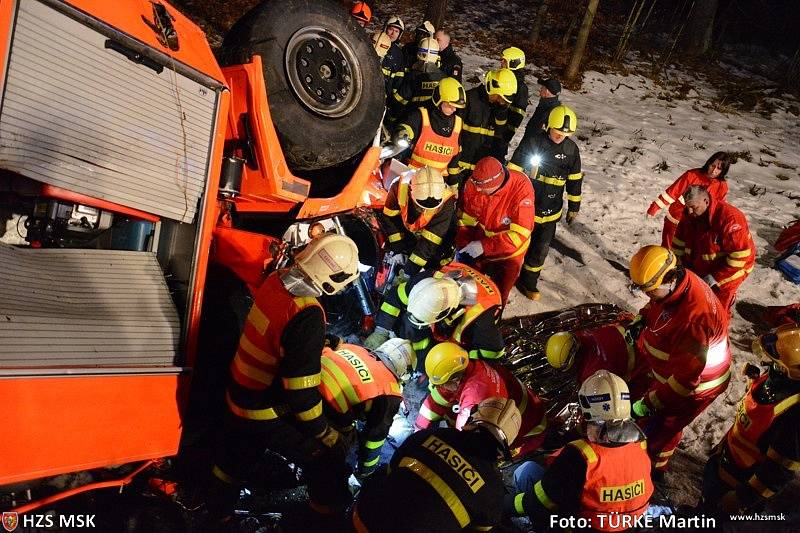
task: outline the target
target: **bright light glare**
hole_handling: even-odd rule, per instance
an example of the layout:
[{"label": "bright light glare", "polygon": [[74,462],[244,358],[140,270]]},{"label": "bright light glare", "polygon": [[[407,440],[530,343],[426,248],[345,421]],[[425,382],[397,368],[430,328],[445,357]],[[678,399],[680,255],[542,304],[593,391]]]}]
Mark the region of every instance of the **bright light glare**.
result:
[{"label": "bright light glare", "polygon": [[540,165],[541,163],[541,156],[537,155],[535,155],[531,157],[530,162],[532,166],[536,167]]}]

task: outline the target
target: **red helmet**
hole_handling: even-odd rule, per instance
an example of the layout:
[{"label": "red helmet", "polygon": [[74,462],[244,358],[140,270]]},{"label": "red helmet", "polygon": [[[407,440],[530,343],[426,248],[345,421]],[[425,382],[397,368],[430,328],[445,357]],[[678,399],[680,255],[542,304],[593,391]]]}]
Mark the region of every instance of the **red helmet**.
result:
[{"label": "red helmet", "polygon": [[366,24],[371,20],[372,16],[371,9],[366,2],[360,1],[356,1],[353,6],[350,13],[355,19],[360,21]]},{"label": "red helmet", "polygon": [[506,170],[500,161],[493,157],[487,156],[478,161],[472,174],[470,180],[477,190],[486,194],[493,192],[502,184],[505,178]]}]

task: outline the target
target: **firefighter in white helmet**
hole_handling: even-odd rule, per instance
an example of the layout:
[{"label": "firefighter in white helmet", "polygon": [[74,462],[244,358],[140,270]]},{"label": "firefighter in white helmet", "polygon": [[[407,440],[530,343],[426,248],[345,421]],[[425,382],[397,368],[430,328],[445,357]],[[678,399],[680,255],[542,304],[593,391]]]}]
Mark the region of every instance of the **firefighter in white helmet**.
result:
[{"label": "firefighter in white helmet", "polygon": [[416,59],[400,84],[394,87],[393,94],[388,103],[388,110],[395,119],[401,119],[406,112],[416,106],[423,105],[431,99],[434,91],[441,79],[445,77],[439,66],[439,44],[433,37],[426,37],[419,41],[416,54]]},{"label": "firefighter in white helmet", "polygon": [[479,404],[462,430],[451,428],[430,428],[409,436],[392,457],[389,473],[380,479],[370,479],[363,487],[353,513],[353,526],[357,532],[370,531],[392,533],[415,531],[488,531],[500,524],[504,489],[502,477],[497,465],[499,460],[508,456],[508,447],[518,434],[521,422],[520,414],[513,401],[503,398],[489,398]]},{"label": "firefighter in white helmet", "polygon": [[381,33],[386,35],[389,39],[391,43],[389,48],[381,63],[381,67],[384,77],[387,100],[392,97],[394,88],[401,83],[407,70],[407,66],[403,51],[399,44],[399,39],[404,30],[404,24],[401,18],[396,15],[391,15],[387,20]]},{"label": "firefighter in white helmet", "polygon": [[386,238],[384,251],[393,254],[391,259],[404,269],[406,275],[413,276],[422,268],[438,268],[440,261],[450,257],[452,253],[451,234],[453,230],[456,205],[456,194],[447,187],[442,174],[437,170],[429,166],[424,166],[401,177],[393,183],[389,190],[382,214],[379,219]]},{"label": "firefighter in white helmet", "polygon": [[293,266],[272,272],[255,293],[253,304],[245,322],[237,350],[230,367],[230,380],[225,396],[227,415],[220,447],[215,458],[209,506],[213,513],[230,513],[238,497],[240,485],[247,482],[254,466],[267,448],[302,466],[309,482],[311,507],[318,511],[343,510],[350,500],[347,482],[349,471],[345,462],[345,445],[340,433],[333,428],[323,414],[322,398],[318,389],[321,379],[321,356],[326,340],[325,316],[317,296],[338,294],[358,277],[358,248],[349,237],[329,233],[312,241],[295,257]]},{"label": "firefighter in white helmet", "polygon": [[514,473],[517,494],[506,496],[504,507],[507,515],[529,515],[536,530],[550,526],[550,515],[573,516],[587,519],[593,531],[618,531],[632,528],[635,519],[645,513],[654,489],[650,474],[651,463],[647,453],[644,435],[632,419],[630,395],[627,384],[620,377],[605,370],[599,370],[584,381],[578,394],[583,420],[580,430],[584,437],[569,443],[555,454],[555,458],[546,470],[533,461],[525,463]]}]

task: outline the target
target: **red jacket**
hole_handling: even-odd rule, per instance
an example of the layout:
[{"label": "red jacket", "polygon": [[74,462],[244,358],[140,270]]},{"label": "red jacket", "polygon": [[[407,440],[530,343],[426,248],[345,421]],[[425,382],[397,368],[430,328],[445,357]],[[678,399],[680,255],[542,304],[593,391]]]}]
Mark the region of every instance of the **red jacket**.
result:
[{"label": "red jacket", "polygon": [[749,229],[746,217],[740,210],[729,204],[712,198],[706,213],[698,217],[685,217],[678,226],[673,242],[674,251],[685,266],[701,277],[711,275],[719,286],[746,276],[752,271],[755,262],[756,250]]},{"label": "red jacket", "polygon": [[675,224],[679,223],[683,216],[684,203],[683,194],[690,185],[700,185],[706,187],[712,199],[724,201],[728,192],[727,180],[713,179],[699,169],[691,169],[684,173],[663,192],[659,196],[650,206],[647,213],[653,217],[662,208],[669,210],[665,217]]},{"label": "red jacket", "polygon": [[609,324],[597,328],[573,332],[580,345],[575,362],[577,373],[578,383],[582,383],[595,372],[602,369],[607,370],[623,378],[626,382],[630,382],[631,377],[636,366],[636,361],[634,348],[626,342],[625,328],[620,324]]},{"label": "red jacket", "polygon": [[[524,438],[543,433],[546,428],[545,410],[541,400],[524,385],[508,370],[497,365],[493,365],[481,360],[470,360],[464,376],[454,392],[441,387],[432,386],[421,407],[414,426],[419,429],[427,428],[433,422],[446,418],[458,429],[462,428],[469,418],[471,409],[482,401],[491,397],[512,398],[522,414],[522,423],[519,434],[512,447],[519,445]],[[458,404],[458,410],[454,413],[452,408]],[[456,414],[454,422],[452,414]]]},{"label": "red jacket", "polygon": [[484,251],[482,258],[488,260],[500,260],[522,255],[526,252],[530,242],[530,237],[534,224],[534,192],[530,180],[526,175],[514,170],[509,170],[509,177],[499,190],[490,195],[480,193],[471,181],[467,181],[458,205],[458,230],[456,238],[456,246],[460,248],[475,240],[480,240]]},{"label": "red jacket", "polygon": [[672,294],[660,301],[652,301],[640,311],[646,324],[637,341],[637,356],[645,358],[649,363],[654,379],[644,397],[644,401],[651,410],[680,410],[694,396],[704,396],[705,392],[726,384],[730,376],[730,352],[727,333],[728,314],[707,284],[691,271],[685,271],[685,275]]}]

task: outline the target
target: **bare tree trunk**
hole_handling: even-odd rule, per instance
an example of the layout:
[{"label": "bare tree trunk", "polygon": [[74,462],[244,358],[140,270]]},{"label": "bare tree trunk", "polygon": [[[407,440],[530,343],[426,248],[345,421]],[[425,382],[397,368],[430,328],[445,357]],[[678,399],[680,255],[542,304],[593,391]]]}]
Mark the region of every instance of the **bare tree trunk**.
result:
[{"label": "bare tree trunk", "polygon": [[689,55],[698,56],[702,56],[707,54],[711,48],[715,17],[719,4],[718,0],[696,0],[685,30],[682,49]]},{"label": "bare tree trunk", "polygon": [[579,31],[575,47],[565,74],[566,81],[574,81],[578,74],[581,61],[582,61],[591,28],[598,6],[600,0],[590,0]]},{"label": "bare tree trunk", "polygon": [[540,4],[539,4],[531,30],[529,40],[531,46],[535,45],[539,38],[542,27],[547,14],[550,0],[541,0]]},{"label": "bare tree trunk", "polygon": [[580,14],[583,10],[578,6],[574,11],[568,27],[562,39],[562,48],[564,48],[568,45],[571,38],[577,26]]},{"label": "bare tree trunk", "polygon": [[437,30],[441,28],[444,21],[447,10],[447,0],[429,0],[426,8],[424,20],[430,20]]},{"label": "bare tree trunk", "polygon": [[634,4],[629,15],[622,35],[621,36],[614,54],[612,61],[615,65],[620,62],[627,52],[629,40],[634,31],[640,15],[644,6],[645,0],[637,0]]}]

